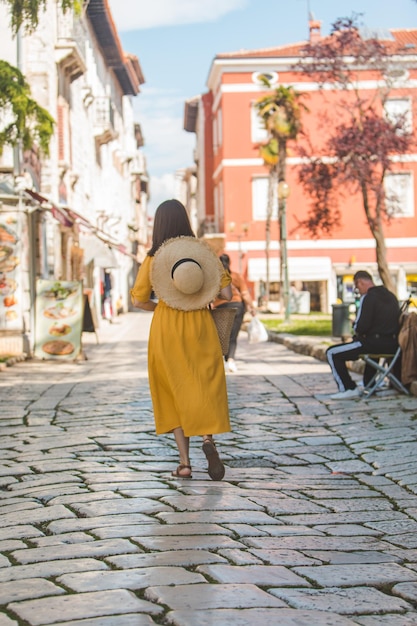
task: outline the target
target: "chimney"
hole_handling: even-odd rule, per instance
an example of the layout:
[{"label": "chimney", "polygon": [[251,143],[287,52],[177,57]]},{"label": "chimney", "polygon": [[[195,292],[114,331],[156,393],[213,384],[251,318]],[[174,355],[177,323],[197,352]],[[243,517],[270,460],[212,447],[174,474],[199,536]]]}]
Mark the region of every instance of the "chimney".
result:
[{"label": "chimney", "polygon": [[321,38],[321,21],[315,20],[311,14],[310,13],[309,28],[309,40],[311,44],[317,43]]}]

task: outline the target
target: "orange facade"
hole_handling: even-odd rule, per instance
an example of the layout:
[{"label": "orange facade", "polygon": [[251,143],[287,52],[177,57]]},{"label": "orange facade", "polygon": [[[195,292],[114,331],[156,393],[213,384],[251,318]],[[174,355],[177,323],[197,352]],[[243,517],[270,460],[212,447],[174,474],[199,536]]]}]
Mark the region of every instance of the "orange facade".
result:
[{"label": "orange facade", "polygon": [[[260,300],[266,277],[265,234],[268,170],[259,154],[259,145],[267,139],[254,110],[253,103],[267,92],[257,78],[260,73],[274,76],[273,88],[279,85],[292,86],[303,95],[303,101],[309,110],[302,114],[303,135],[298,135],[297,144],[289,142],[286,179],[290,187],[290,194],[286,202],[287,216],[289,278],[294,288],[311,294],[310,309],[329,311],[335,301],[352,299],[351,285],[353,273],[359,269],[368,269],[378,280],[375,256],[375,243],[365,217],[361,195],[346,187],[338,189],[341,224],[329,234],[323,233],[315,240],[299,223],[307,218],[311,200],[297,180],[300,161],[298,147],[309,142],[316,154],[323,154],[328,126],[337,125],[343,120],[337,105],[341,97],[341,90],[331,86],[324,90],[295,69],[303,44],[273,49],[217,55],[211,67],[208,80],[209,93],[202,96],[199,109],[200,123],[203,118],[204,139],[196,129],[197,144],[204,142],[203,163],[198,163],[198,190],[199,214],[210,215],[211,233],[224,238],[224,250],[231,256],[233,269],[240,269],[252,287],[254,300]],[[397,157],[394,169],[405,174],[407,185],[404,210],[384,225],[389,268],[397,288],[398,298],[405,298],[411,289],[417,288],[417,145],[412,153]],[[389,97],[396,103],[408,103],[414,133],[416,128],[417,100],[417,30],[407,31],[407,56],[404,60],[404,76],[392,87]],[[279,231],[275,212],[271,227],[269,273],[273,292],[279,290]],[[362,98],[370,98],[375,92],[378,76],[365,68],[358,79]],[[400,39],[404,31],[394,31],[395,36]]]}]

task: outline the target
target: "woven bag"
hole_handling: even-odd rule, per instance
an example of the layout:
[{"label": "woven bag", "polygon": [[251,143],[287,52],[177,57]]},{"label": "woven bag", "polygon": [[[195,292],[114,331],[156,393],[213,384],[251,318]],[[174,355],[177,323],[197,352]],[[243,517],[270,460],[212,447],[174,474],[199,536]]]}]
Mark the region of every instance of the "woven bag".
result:
[{"label": "woven bag", "polygon": [[225,357],[228,353],[229,349],[230,336],[237,309],[233,308],[215,308],[210,310],[216,326],[223,354]]}]

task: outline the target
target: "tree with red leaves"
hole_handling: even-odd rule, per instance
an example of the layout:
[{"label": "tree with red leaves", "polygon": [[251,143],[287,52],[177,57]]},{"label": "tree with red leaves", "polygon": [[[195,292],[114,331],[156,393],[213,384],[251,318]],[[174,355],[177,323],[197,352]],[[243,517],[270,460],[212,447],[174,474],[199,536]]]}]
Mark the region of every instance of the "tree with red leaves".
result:
[{"label": "tree with red leaves", "polygon": [[[388,266],[383,225],[391,219],[384,184],[385,175],[393,169],[393,156],[407,154],[413,143],[413,137],[409,130],[406,116],[395,116],[394,120],[385,114],[384,105],[395,82],[400,61],[401,50],[391,41],[382,41],[375,37],[365,38],[361,36],[355,15],[353,18],[341,18],[332,25],[331,36],[305,46],[299,68],[322,87],[327,83],[340,90],[340,96],[333,119],[339,120],[336,124],[327,118],[326,126],[330,133],[318,152],[312,146],[300,150],[305,162],[299,172],[299,181],[313,200],[307,219],[301,223],[314,236],[319,236],[320,232],[330,233],[334,227],[340,224],[341,216],[337,196],[343,189],[351,195],[359,193],[368,225],[376,243],[376,258],[379,275],[384,285],[395,293],[395,289]],[[371,72],[374,77],[375,88],[365,95],[358,86],[363,70]],[[322,89],[323,97],[326,98],[326,90]]]}]

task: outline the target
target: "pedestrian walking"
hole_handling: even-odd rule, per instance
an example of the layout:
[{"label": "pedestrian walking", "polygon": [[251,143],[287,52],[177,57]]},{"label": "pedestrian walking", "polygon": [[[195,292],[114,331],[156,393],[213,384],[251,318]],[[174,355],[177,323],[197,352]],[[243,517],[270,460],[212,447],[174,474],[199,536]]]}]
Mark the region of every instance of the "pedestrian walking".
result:
[{"label": "pedestrian walking", "polygon": [[[359,270],[354,276],[354,284],[360,295],[359,306],[353,326],[354,333],[352,341],[331,346],[326,353],[327,360],[339,389],[338,393],[332,395],[331,399],[350,399],[359,397],[360,393],[347,368],[346,362],[357,360],[360,354],[366,353],[387,354],[395,353],[398,346],[398,341],[400,310],[397,298],[385,286],[375,286],[372,277],[367,271]],[[364,387],[369,383],[375,373],[374,369],[366,363],[363,379]]]},{"label": "pedestrian walking", "polygon": [[[231,299],[230,275],[225,271],[215,253],[209,245],[194,236],[185,207],[178,200],[167,200],[157,207],[154,219],[152,246],[139,270],[131,293],[132,303],[135,307],[154,312],[150,330],[148,349],[148,373],[157,434],[173,433],[179,453],[179,465],[171,474],[179,478],[192,478],[192,471],[189,454],[190,436],[203,436],[203,450],[208,462],[208,473],[213,480],[222,480],[225,471],[212,435],[230,431],[227,391],[221,349],[215,325],[208,306],[220,291],[223,299]],[[151,300],[153,291],[159,301]]]},{"label": "pedestrian walking", "polygon": [[213,304],[213,308],[232,308],[236,309],[236,314],[231,332],[228,353],[225,357],[225,367],[226,371],[237,372],[237,367],[235,357],[238,337],[242,324],[245,312],[248,311],[255,317],[256,312],[246,283],[244,277],[240,274],[231,270],[230,256],[226,254],[222,254],[219,258],[226,271],[230,273],[232,280],[232,299],[228,301],[220,296],[216,298]]}]

